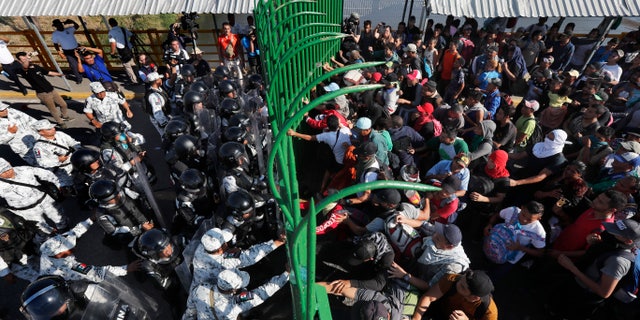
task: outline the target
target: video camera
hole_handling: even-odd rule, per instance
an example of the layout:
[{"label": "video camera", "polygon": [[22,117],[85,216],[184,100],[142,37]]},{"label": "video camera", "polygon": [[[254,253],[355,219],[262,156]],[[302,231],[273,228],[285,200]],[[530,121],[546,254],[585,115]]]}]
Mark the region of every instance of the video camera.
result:
[{"label": "video camera", "polygon": [[180,19],[180,24],[182,29],[185,30],[189,30],[190,32],[194,32],[198,30],[199,26],[199,25],[196,21],[199,17],[199,15],[195,12],[188,13],[184,12],[182,12],[182,16]]}]

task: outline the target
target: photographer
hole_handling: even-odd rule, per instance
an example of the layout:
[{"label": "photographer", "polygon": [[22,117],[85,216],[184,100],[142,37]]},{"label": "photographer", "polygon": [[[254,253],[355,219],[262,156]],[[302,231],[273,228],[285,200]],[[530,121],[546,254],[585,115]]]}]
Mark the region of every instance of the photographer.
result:
[{"label": "photographer", "polygon": [[113,79],[108,70],[105,63],[102,50],[97,48],[85,47],[80,47],[75,50],[75,55],[78,59],[78,70],[86,75],[91,82],[100,82],[109,92],[117,92],[117,86],[113,83]]},{"label": "photographer", "polygon": [[357,44],[359,42],[360,38],[361,31],[359,26],[359,22],[360,16],[357,12],[352,12],[350,16],[344,20],[342,28],[342,33],[350,35],[350,36],[343,39],[341,51],[346,52],[358,49]]},{"label": "photographer", "polygon": [[114,18],[110,18],[108,22],[111,27],[111,29],[108,34],[109,38],[111,53],[112,56],[118,56],[132,84],[138,84],[136,74],[133,69],[135,65],[134,56],[132,49],[132,44],[130,40],[134,38],[134,35],[128,30],[122,27],[118,26],[118,22]]},{"label": "photographer", "polygon": [[185,49],[181,48],[181,42],[177,39],[175,39],[170,42],[170,46],[165,52],[163,57],[163,61],[167,63],[167,69],[171,74],[166,75],[168,79],[172,79],[172,75],[180,73],[181,66],[185,64],[191,58]]}]

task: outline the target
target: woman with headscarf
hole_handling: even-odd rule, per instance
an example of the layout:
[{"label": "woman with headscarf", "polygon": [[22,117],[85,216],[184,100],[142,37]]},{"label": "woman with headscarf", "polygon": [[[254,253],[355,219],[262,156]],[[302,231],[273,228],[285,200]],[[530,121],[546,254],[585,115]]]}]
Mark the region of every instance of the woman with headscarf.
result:
[{"label": "woman with headscarf", "polygon": [[[560,173],[567,161],[562,152],[564,148],[565,144],[571,144],[567,140],[567,133],[559,128],[548,133],[543,141],[535,144],[531,150],[524,151],[517,153],[510,154],[509,157],[512,160],[520,160],[527,159],[526,163],[522,164],[524,170],[519,170],[516,179],[512,179],[510,184],[512,187],[530,184],[534,184],[540,182],[553,175]],[[531,177],[529,173],[535,173]]]},{"label": "woman with headscarf", "polygon": [[463,230],[467,230],[469,234],[463,237],[468,237],[479,240],[482,238],[482,232],[492,214],[500,208],[505,197],[510,188],[510,174],[506,167],[509,156],[507,152],[502,150],[496,150],[489,155],[486,165],[482,166],[478,166],[474,169],[470,179],[468,193],[468,204],[467,209],[474,214],[466,215],[461,215],[457,222],[459,226],[464,225]]},{"label": "woman with headscarf", "polygon": [[[469,145],[470,154],[469,155],[472,163],[477,160],[489,155],[493,149],[493,134],[496,128],[496,124],[491,120],[484,120],[474,127],[473,132],[475,134],[471,141]],[[473,167],[473,163],[471,166]]]},{"label": "woman with headscarf", "polygon": [[528,73],[526,62],[519,47],[515,45],[509,45],[507,52],[507,59],[502,64],[503,79],[507,80],[503,82],[504,86],[502,90],[512,95],[523,96],[527,88],[525,77]]}]

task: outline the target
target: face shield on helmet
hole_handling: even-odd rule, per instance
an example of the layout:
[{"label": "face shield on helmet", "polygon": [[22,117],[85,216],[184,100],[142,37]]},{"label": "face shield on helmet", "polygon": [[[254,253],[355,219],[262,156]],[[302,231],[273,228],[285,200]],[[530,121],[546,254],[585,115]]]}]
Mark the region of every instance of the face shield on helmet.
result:
[{"label": "face shield on helmet", "polygon": [[218,87],[220,93],[222,97],[226,97],[235,98],[236,96],[236,90],[235,86],[232,81],[228,80],[223,80],[225,81],[221,81]]},{"label": "face shield on helmet", "polygon": [[224,80],[228,78],[230,74],[228,67],[222,65],[217,67],[216,68],[213,74],[216,79],[216,80],[220,81]]},{"label": "face shield on helmet", "polygon": [[255,206],[253,197],[246,191],[242,190],[238,190],[228,195],[226,202],[226,206],[228,214],[232,216],[237,220],[242,221],[246,221],[254,217],[255,210]]},{"label": "face shield on helmet", "polygon": [[109,141],[120,135],[124,132],[125,127],[121,124],[113,121],[109,121],[109,122],[104,123],[100,129],[100,132],[102,136],[105,141]]},{"label": "face shield on helmet", "polygon": [[204,100],[202,96],[199,92],[193,91],[189,91],[183,96],[183,101],[185,112],[190,113],[198,113],[196,112],[203,109],[203,102]]},{"label": "face shield on helmet", "polygon": [[227,98],[226,98],[221,101],[220,106],[220,116],[224,118],[228,119],[237,114],[241,114],[241,108],[237,101],[235,99]]},{"label": "face shield on helmet", "polygon": [[226,128],[223,134],[223,142],[229,142],[227,141],[237,142],[243,144],[244,144],[246,137],[247,131],[243,126],[237,127],[239,126],[231,126]]},{"label": "face shield on helmet", "polygon": [[139,252],[143,257],[148,259],[153,262],[158,262],[169,259],[177,254],[175,247],[167,233],[159,229],[151,229],[140,236],[137,240],[137,245]]},{"label": "face shield on helmet", "polygon": [[92,183],[89,189],[89,194],[91,198],[101,204],[107,204],[114,199],[121,199],[117,197],[119,197],[121,192],[118,186],[114,181],[105,179],[101,179],[96,181]]},{"label": "face shield on helmet", "polygon": [[179,119],[174,118],[168,122],[165,128],[164,133],[165,138],[172,142],[174,142],[178,137],[189,133],[189,124],[185,120]]},{"label": "face shield on helmet", "polygon": [[245,150],[244,145],[236,142],[224,142],[218,151],[218,156],[220,161],[225,168],[228,169],[239,167],[243,168],[247,172],[249,168],[249,159],[247,155]]},{"label": "face shield on helmet", "polygon": [[37,280],[29,285],[22,294],[20,299],[22,304],[20,310],[28,319],[35,320],[47,320],[68,319],[73,310],[74,302],[73,296],[65,280],[59,276],[47,276]]},{"label": "face shield on helmet", "polygon": [[189,135],[182,135],[175,140],[174,145],[174,149],[177,156],[181,159],[185,159],[190,158],[196,156],[200,156],[199,142],[198,139],[193,136]]},{"label": "face shield on helmet", "polygon": [[100,153],[94,150],[83,148],[74,152],[71,156],[70,161],[74,169],[80,172],[85,173],[91,173],[98,169],[101,165],[100,159],[101,161]]},{"label": "face shield on helmet", "polygon": [[186,169],[180,176],[180,180],[182,189],[187,192],[198,195],[203,195],[206,191],[206,177],[203,173],[196,169]]}]

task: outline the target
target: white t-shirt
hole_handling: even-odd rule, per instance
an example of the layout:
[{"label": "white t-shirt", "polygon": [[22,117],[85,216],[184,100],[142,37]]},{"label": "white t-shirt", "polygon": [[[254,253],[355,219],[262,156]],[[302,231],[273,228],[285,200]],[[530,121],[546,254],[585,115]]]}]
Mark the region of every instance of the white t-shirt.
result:
[{"label": "white t-shirt", "polygon": [[78,43],[73,33],[77,30],[73,27],[69,27],[64,29],[64,31],[57,31],[57,30],[52,33],[52,42],[60,45],[63,50],[72,50],[78,47]]},{"label": "white t-shirt", "polygon": [[621,67],[617,64],[613,65],[604,64],[601,68],[601,71],[607,71],[611,73],[613,82],[614,81],[619,81],[621,77],[623,71]]},{"label": "white t-shirt", "polygon": [[324,132],[320,134],[316,135],[317,141],[327,144],[331,148],[337,163],[342,164],[347,148],[342,144],[347,143],[349,147],[351,144],[349,135],[345,134],[342,130],[338,130],[337,133],[332,131],[328,132]]},{"label": "white t-shirt", "polygon": [[0,40],[0,64],[10,64],[14,62],[14,60],[13,56],[9,50],[7,46],[7,43],[2,40]]},{"label": "white t-shirt", "polygon": [[[546,232],[539,220],[525,225],[520,225],[520,229],[516,231],[516,238],[521,245],[526,246],[532,245],[534,247],[539,249],[544,248],[546,244],[545,240],[546,236]],[[508,223],[513,219],[517,219],[518,218],[513,216],[520,214],[521,209],[517,207],[509,207],[500,211],[499,215]],[[519,252],[507,261],[515,265],[525,254],[523,251],[517,251]]]}]

